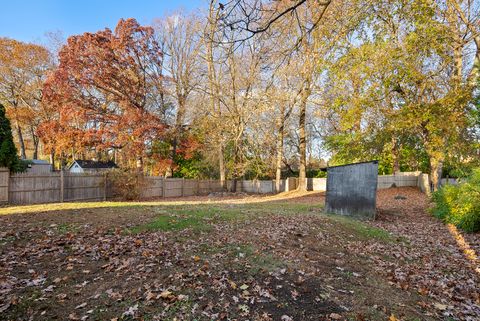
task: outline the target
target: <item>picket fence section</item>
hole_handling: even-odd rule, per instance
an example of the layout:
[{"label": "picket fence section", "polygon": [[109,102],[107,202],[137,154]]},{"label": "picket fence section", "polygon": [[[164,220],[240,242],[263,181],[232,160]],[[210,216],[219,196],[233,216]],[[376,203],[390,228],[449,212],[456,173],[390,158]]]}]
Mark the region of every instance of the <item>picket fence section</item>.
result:
[{"label": "picket fence section", "polygon": [[[105,173],[76,173],[58,172],[34,174],[30,173],[21,173],[11,174],[6,170],[0,169],[0,202],[7,202],[13,204],[30,204],[77,201],[101,201],[115,198],[111,183]],[[203,180],[176,178],[168,178],[147,176],[143,181],[145,185],[141,187],[141,198],[146,199],[176,197],[200,195],[207,195],[211,193],[224,191],[219,180]],[[237,180],[235,191],[256,194],[267,194],[295,190],[298,186],[298,178],[288,178],[280,181],[280,190],[276,190],[275,180]],[[402,173],[394,175],[383,175],[378,177],[378,189],[387,188],[394,186],[418,186],[424,193],[429,191],[428,174],[412,173]],[[326,191],[326,178],[308,178],[306,182],[306,189],[310,191]],[[233,181],[226,181],[226,189],[233,190]]]},{"label": "picket fence section", "polygon": [[9,170],[6,168],[0,168],[0,204],[8,202],[8,196],[9,178]]},{"label": "picket fence section", "polygon": [[18,173],[10,176],[9,197],[9,203],[16,204],[27,204],[61,202],[60,191],[61,187],[60,174],[56,173],[34,174]]},{"label": "picket fence section", "polygon": [[106,199],[107,194],[105,180],[105,175],[92,173],[80,174],[82,173],[71,173],[53,172],[49,173],[34,174],[30,173],[18,173],[10,175],[10,180],[8,200],[10,204],[30,204],[75,201],[102,200]]}]

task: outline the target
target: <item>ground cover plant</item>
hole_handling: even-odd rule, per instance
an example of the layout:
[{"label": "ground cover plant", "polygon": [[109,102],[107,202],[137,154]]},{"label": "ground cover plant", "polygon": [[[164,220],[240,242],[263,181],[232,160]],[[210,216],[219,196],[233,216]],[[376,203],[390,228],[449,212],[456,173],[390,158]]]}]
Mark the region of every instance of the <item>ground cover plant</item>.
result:
[{"label": "ground cover plant", "polygon": [[[427,213],[428,199],[414,188],[394,188],[378,192],[378,220],[374,222],[360,222],[323,213],[323,195],[319,193],[298,193],[259,197],[245,196],[241,198],[195,197],[158,202],[136,202],[74,203],[9,207],[0,208],[0,308],[2,320],[379,320],[474,320],[480,311],[478,287],[479,281],[478,262],[465,255],[464,250],[458,243],[459,234],[452,236],[443,223]],[[462,240],[478,253],[480,245],[478,234],[467,234]]]}]

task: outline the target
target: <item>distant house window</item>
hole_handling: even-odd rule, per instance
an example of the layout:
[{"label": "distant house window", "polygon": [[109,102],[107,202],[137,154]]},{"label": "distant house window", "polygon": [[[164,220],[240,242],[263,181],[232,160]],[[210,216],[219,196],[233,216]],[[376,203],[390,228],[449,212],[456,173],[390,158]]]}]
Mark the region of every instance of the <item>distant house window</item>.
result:
[{"label": "distant house window", "polygon": [[75,165],[75,168],[78,168],[78,165]]}]

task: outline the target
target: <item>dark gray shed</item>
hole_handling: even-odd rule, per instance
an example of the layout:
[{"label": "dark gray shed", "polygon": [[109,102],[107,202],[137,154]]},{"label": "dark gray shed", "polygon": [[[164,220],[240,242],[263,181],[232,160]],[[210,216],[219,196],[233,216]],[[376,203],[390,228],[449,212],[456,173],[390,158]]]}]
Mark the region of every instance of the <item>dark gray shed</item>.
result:
[{"label": "dark gray shed", "polygon": [[376,196],[378,177],[378,161],[366,162],[330,167],[327,170],[326,212],[331,213],[356,217],[362,219],[374,219],[376,208]]}]

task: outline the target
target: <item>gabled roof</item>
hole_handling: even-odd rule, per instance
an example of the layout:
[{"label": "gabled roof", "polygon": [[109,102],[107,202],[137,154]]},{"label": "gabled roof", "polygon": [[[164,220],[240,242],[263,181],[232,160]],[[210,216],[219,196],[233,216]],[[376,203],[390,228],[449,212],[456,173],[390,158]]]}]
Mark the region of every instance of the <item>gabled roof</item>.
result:
[{"label": "gabled roof", "polygon": [[68,167],[71,168],[74,163],[76,163],[81,167],[84,169],[103,169],[114,168],[118,168],[118,166],[112,161],[104,161],[84,160],[76,160]]},{"label": "gabled roof", "polygon": [[51,165],[48,161],[44,160],[34,159],[27,159],[26,161],[32,164],[39,165]]}]

